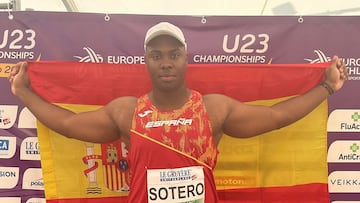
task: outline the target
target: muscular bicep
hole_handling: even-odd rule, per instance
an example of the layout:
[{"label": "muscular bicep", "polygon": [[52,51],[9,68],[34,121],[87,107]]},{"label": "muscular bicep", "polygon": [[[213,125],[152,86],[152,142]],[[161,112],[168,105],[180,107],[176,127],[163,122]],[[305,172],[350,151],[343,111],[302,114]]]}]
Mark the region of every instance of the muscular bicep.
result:
[{"label": "muscular bicep", "polygon": [[64,121],[63,122],[63,126],[64,132],[59,132],[64,134],[67,137],[89,142],[100,143],[106,142],[113,141],[119,138],[120,134],[118,128],[116,124],[111,117],[111,116],[107,111],[106,107],[102,107],[97,110],[79,113],[73,115]]},{"label": "muscular bicep", "polygon": [[254,136],[276,129],[280,128],[279,122],[280,114],[269,107],[265,106],[250,105],[238,102],[239,101],[232,100],[229,104],[228,114],[225,120],[223,125],[223,129],[224,133],[230,136],[237,137],[242,137],[242,138]]},{"label": "muscular bicep", "polygon": [[97,110],[76,114],[67,119],[64,129],[70,129],[66,134],[68,137],[90,142],[101,143],[112,141],[120,138],[124,141],[128,141],[132,118],[133,113],[136,102],[136,98],[132,97],[123,97],[114,100],[105,106]]}]

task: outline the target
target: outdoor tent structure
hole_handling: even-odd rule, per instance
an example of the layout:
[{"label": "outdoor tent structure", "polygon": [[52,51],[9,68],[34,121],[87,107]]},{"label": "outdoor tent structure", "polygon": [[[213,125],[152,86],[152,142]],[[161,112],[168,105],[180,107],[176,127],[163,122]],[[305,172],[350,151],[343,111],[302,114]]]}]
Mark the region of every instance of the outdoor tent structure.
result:
[{"label": "outdoor tent structure", "polygon": [[46,1],[28,0],[0,0],[1,9],[6,10],[9,8],[13,11],[25,10],[44,11],[92,12],[98,13],[137,14],[170,15],[210,16],[267,16],[290,15],[295,15],[336,16],[351,16],[360,14],[360,3],[356,0],[350,0],[346,1],[336,0],[323,1],[299,0],[279,0],[275,1],[263,0],[251,0],[253,1],[239,0],[211,1],[202,0],[200,1],[193,1],[189,0],[177,1],[155,0],[151,1],[141,0],[134,1],[118,0],[94,0],[90,1],[84,0],[50,0]]}]

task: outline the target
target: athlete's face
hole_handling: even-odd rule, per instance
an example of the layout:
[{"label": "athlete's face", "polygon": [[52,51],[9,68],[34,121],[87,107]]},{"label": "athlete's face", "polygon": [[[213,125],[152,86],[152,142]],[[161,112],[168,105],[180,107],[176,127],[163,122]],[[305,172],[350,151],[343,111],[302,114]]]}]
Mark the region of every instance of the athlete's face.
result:
[{"label": "athlete's face", "polygon": [[186,51],[184,47],[179,41],[174,38],[170,36],[164,35],[155,38],[148,43],[145,54],[145,61],[152,81],[153,87],[161,90],[166,91],[173,90],[185,86],[185,77],[187,62],[187,55]]}]

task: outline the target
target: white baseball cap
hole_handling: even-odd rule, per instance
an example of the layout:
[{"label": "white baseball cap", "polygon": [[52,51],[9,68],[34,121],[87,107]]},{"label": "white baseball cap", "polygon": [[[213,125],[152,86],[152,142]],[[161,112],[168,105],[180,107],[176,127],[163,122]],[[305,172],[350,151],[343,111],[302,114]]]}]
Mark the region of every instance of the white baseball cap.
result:
[{"label": "white baseball cap", "polygon": [[173,37],[179,41],[184,45],[185,49],[187,48],[187,44],[186,44],[184,35],[180,28],[170,23],[166,22],[161,22],[155,25],[150,28],[149,29],[146,34],[144,44],[144,48],[146,51],[146,45],[153,39],[161,35],[168,35]]}]

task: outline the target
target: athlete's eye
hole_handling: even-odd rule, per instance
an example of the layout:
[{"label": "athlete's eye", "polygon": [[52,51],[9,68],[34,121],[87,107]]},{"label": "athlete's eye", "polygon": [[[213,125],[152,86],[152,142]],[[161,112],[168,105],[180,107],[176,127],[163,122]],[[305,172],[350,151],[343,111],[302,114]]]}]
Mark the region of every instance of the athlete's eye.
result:
[{"label": "athlete's eye", "polygon": [[158,54],[152,54],[151,57],[153,60],[158,60],[162,57]]},{"label": "athlete's eye", "polygon": [[180,53],[176,52],[174,53],[172,53],[170,57],[172,58],[170,59],[177,59],[180,55]]}]

